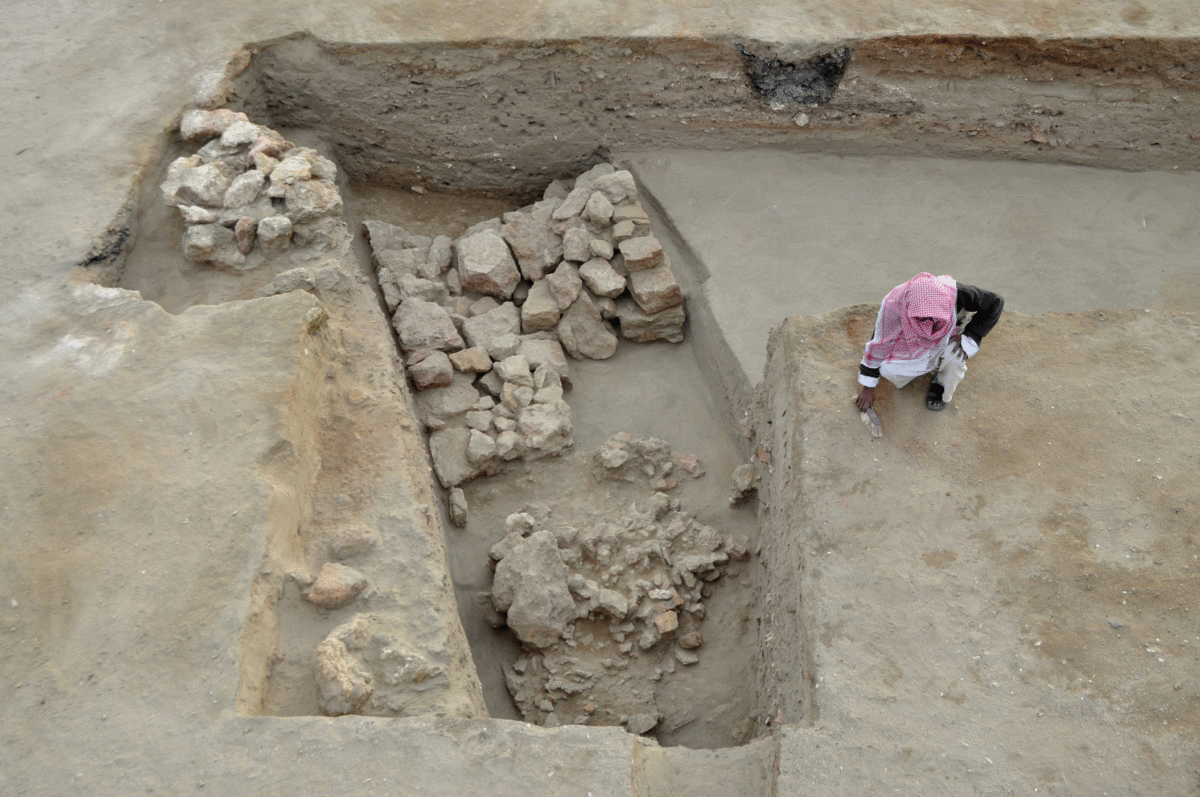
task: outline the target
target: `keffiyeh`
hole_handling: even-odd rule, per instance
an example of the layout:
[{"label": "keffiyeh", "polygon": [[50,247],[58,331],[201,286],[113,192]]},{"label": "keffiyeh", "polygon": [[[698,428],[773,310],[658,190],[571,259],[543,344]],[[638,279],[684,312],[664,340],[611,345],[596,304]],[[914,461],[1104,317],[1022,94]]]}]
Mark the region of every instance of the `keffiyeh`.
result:
[{"label": "keffiyeh", "polygon": [[884,363],[899,360],[923,360],[943,345],[955,327],[957,287],[956,281],[950,275],[937,277],[928,273],[922,273],[893,289],[885,298],[881,306],[875,338],[866,346],[863,362],[867,367],[878,368]]}]

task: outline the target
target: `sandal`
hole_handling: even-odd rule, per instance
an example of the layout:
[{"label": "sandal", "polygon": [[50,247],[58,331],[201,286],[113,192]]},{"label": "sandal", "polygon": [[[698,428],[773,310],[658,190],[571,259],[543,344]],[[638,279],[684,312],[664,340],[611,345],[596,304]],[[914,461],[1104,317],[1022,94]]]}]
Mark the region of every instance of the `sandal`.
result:
[{"label": "sandal", "polygon": [[925,404],[926,408],[932,411],[942,411],[947,403],[943,400],[944,386],[935,382],[931,382],[925,400]]}]

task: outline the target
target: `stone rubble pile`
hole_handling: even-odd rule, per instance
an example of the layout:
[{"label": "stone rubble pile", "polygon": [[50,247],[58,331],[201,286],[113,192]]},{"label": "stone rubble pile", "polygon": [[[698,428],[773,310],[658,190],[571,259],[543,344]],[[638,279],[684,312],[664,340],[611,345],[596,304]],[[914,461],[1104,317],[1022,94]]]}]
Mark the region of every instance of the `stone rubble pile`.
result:
[{"label": "stone rubble pile", "polygon": [[[683,511],[679,500],[655,491],[644,504],[585,518],[554,518],[547,505],[534,503],[507,517],[505,537],[490,550],[495,567],[492,591],[485,595],[498,614],[494,622],[511,628],[527,649],[505,672],[507,685],[525,720],[548,727],[563,724],[623,725],[634,733],[650,732],[662,716],[654,701],[655,685],[681,667],[698,663],[706,603],[729,560],[747,558],[745,546]],[[596,471],[648,486],[670,472],[671,452],[662,440],[638,440],[620,434],[595,455]],[[622,470],[633,461],[635,470]]]},{"label": "stone rubble pile", "polygon": [[686,318],[680,285],[640,203],[632,174],[603,163],[572,180],[551,182],[540,202],[477,224],[456,239],[414,235],[397,226],[377,221],[364,221],[379,282],[428,429],[435,472],[448,489],[478,475],[495,473],[506,460],[551,457],[572,445],[572,419],[562,393],[571,387],[568,358],[606,359],[616,352],[619,334],[627,340],[681,342]]},{"label": "stone rubble pile", "polygon": [[269,259],[291,255],[293,260],[311,259],[343,242],[349,236],[341,216],[343,202],[336,185],[336,164],[309,148],[297,147],[273,130],[250,122],[245,114],[226,109],[206,110],[187,110],[180,121],[180,133],[186,141],[203,143],[196,153],[172,161],[161,189],[166,203],[178,207],[186,225],[182,244],[187,258],[223,270],[241,272],[257,268]]}]

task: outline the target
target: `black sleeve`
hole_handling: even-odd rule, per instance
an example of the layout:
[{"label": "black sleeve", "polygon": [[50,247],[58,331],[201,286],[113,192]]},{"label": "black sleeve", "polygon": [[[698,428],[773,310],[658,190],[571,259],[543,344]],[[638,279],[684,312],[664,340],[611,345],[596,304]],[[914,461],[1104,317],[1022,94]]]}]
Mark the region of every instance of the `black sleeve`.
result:
[{"label": "black sleeve", "polygon": [[963,330],[963,334],[969,336],[978,344],[992,330],[1000,318],[1004,305],[1004,300],[998,294],[959,282],[957,286],[956,308],[959,313],[965,311],[974,313],[973,317]]},{"label": "black sleeve", "polygon": [[871,368],[860,362],[859,369],[859,374],[868,377],[877,379],[881,377],[881,373],[879,368]]}]

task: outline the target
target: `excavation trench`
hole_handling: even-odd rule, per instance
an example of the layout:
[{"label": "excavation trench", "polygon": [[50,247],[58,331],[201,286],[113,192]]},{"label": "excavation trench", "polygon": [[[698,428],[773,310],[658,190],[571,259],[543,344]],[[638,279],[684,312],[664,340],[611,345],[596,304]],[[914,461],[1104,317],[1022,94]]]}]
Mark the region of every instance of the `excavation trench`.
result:
[{"label": "excavation trench", "polygon": [[[968,156],[1145,168],[1200,165],[1191,130],[1200,130],[1193,43],[985,41],[967,38],[903,39],[782,50],[756,44],[647,39],[361,47],[298,36],[252,46],[251,66],[231,85],[230,107],[335,161],[353,261],[366,285],[351,299],[320,296],[376,315],[372,331],[382,344],[331,344],[329,373],[380,364],[338,362],[359,353],[394,357],[396,341],[361,226],[367,219],[395,225],[416,236],[458,236],[475,224],[538,200],[551,180],[574,177],[607,160],[621,168],[626,153],[665,148],[744,148],[763,145],[839,154]],[[752,552],[748,561],[731,563],[707,594],[700,662],[689,666],[662,657],[621,687],[657,701],[656,731],[660,742],[712,748],[744,742],[778,725],[812,723],[813,669],[800,607],[800,561],[792,546],[759,535],[755,504],[729,505],[730,473],[753,456],[761,469],[770,459],[738,422],[752,405],[751,378],[741,374],[699,288],[708,275],[649,195],[642,194],[651,226],[663,241],[688,301],[685,342],[621,343],[614,358],[570,362],[574,446],[565,456],[511,464],[463,483],[470,511],[463,529],[447,522],[444,491],[430,480],[430,492],[391,509],[399,529],[414,506],[426,525],[445,530],[445,554],[434,545],[389,554],[389,565],[403,572],[406,556],[445,557],[488,714],[520,719],[504,678],[524,652],[510,631],[495,632],[486,600],[494,565],[487,558],[514,512],[541,503],[561,525],[578,527],[609,509],[648,505],[655,483],[599,485],[591,456],[615,433],[666,439],[675,452],[696,455],[707,473],[701,479],[679,476],[670,494],[699,523],[726,533]],[[355,608],[316,608],[302,598],[328,553],[337,519],[371,502],[351,475],[386,442],[361,440],[361,427],[336,417],[356,405],[349,389],[324,401],[322,467],[294,529],[297,550],[275,575],[274,645],[260,696],[247,713],[294,715],[320,713],[312,653],[333,630],[353,620]],[[235,273],[198,266],[179,251],[184,222],[158,195],[171,163],[197,147],[175,138],[159,170],[148,177],[120,283],[176,314],[193,305],[252,298],[286,269],[283,265]],[[624,643],[590,619],[576,628],[576,646],[598,651]],[[608,696],[598,696],[549,721],[545,708],[533,713],[544,724],[591,720]],[[399,702],[395,714],[447,711],[444,705]],[[628,721],[637,707],[611,711],[604,724]],[[404,396],[411,417],[422,418],[420,402]],[[783,536],[790,530],[767,522],[766,533]]]}]

